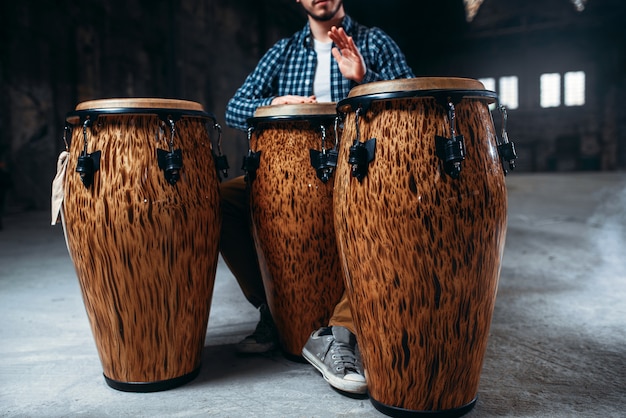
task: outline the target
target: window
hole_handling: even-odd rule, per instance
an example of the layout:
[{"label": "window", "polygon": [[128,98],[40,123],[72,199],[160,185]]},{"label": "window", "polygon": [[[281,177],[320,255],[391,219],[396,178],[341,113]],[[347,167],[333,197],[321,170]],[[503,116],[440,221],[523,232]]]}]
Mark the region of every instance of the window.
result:
[{"label": "window", "polygon": [[486,90],[494,91],[495,93],[496,89],[495,80],[494,78],[481,78],[477,80],[480,81],[484,86]]},{"label": "window", "polygon": [[508,76],[506,77],[501,77],[499,80],[499,95],[500,103],[507,107],[507,109],[516,109],[519,107],[518,90],[518,76]]},{"label": "window", "polygon": [[[545,73],[540,76],[540,107],[545,108],[560,107],[561,105],[570,106],[584,106],[586,102],[586,75],[584,71],[571,71],[563,74],[559,73]],[[517,109],[519,106],[519,88],[517,76],[505,76],[499,78],[487,77],[477,79],[484,85],[485,89],[496,92],[500,103],[510,109]]]},{"label": "window", "polygon": [[542,74],[540,78],[540,104],[542,108],[557,107],[561,105],[561,86],[560,82],[561,78],[559,73],[548,73],[546,74]]},{"label": "window", "polygon": [[585,73],[582,71],[577,71],[575,72],[567,72],[564,76],[564,104],[567,106],[581,106],[585,104]]},{"label": "window", "polygon": [[[496,83],[494,78],[481,78],[477,80],[482,83],[485,88],[485,90],[496,92]],[[490,103],[488,108],[492,111],[496,109],[496,104],[494,103]]]},{"label": "window", "polygon": [[560,73],[550,73],[542,74],[540,80],[540,103],[542,108],[559,107],[562,103],[566,106],[581,106],[585,104],[585,73],[582,71],[575,71],[571,72],[566,72],[562,78]]},{"label": "window", "polygon": [[[485,89],[496,92],[500,103],[510,109],[516,109],[519,107],[518,96],[518,76],[508,76],[506,77],[502,77],[498,79],[498,87],[496,90],[496,79],[491,77],[479,78],[478,80],[484,85]],[[495,105],[489,105],[492,110],[495,108]]]}]

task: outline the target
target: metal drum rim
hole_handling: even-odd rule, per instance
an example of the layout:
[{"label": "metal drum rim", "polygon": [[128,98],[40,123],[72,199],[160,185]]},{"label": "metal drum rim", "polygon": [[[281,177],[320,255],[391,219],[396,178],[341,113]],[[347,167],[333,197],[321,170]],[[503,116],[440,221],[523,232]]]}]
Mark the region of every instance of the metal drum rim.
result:
[{"label": "metal drum rim", "polygon": [[299,121],[315,121],[334,120],[337,115],[337,104],[334,102],[324,102],[322,103],[290,104],[261,106],[257,108],[253,116],[247,120],[249,126],[254,126],[262,122]]},{"label": "metal drum rim", "polygon": [[338,112],[346,112],[361,107],[367,110],[373,101],[385,101],[397,99],[433,97],[438,100],[450,100],[457,101],[461,98],[483,99],[490,103],[499,101],[496,93],[485,89],[483,84],[479,81],[471,78],[451,77],[418,77],[416,78],[390,80],[374,82],[358,86],[352,89],[347,98],[340,101],[337,106]]},{"label": "metal drum rim", "polygon": [[130,114],[151,114],[158,115],[162,120],[170,116],[176,120],[183,116],[188,116],[216,120],[215,116],[211,113],[204,110],[203,106],[199,103],[187,100],[177,99],[147,98],[114,98],[110,99],[101,99],[85,101],[78,104],[74,111],[68,112],[66,116],[66,121],[71,124],[75,124],[86,119],[95,119],[101,115]]}]

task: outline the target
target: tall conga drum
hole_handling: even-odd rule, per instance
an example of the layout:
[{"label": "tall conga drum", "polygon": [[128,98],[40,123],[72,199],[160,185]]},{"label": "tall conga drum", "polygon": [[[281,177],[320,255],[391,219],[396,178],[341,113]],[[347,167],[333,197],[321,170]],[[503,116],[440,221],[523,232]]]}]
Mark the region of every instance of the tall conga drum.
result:
[{"label": "tall conga drum", "polygon": [[281,347],[288,358],[301,360],[301,350],[312,332],[327,323],[344,291],[344,283],[336,247],[332,202],[333,186],[332,173],[325,180],[310,156],[330,153],[335,142],[336,103],[266,106],[258,109],[249,121],[251,128],[250,147],[258,157],[258,167],[254,173],[248,171],[252,219],[252,229],[269,306],[278,331]]},{"label": "tall conga drum", "polygon": [[169,389],[187,383],[199,374],[217,265],[220,222],[218,179],[215,167],[209,125],[216,120],[199,103],[171,99],[98,99],[81,103],[66,118],[72,132],[65,183],[65,195],[62,214],[69,253],[76,270],[84,302],[107,384],[118,391],[149,392]]},{"label": "tall conga drum", "polygon": [[334,214],[338,245],[366,375],[371,403],[380,411],[391,416],[430,415],[459,416],[474,407],[495,300],[505,239],[507,207],[504,171],[498,152],[498,143],[489,107],[498,98],[477,80],[457,78],[418,78],[377,82],[356,87],[338,105],[338,111],[346,116],[335,177]]}]

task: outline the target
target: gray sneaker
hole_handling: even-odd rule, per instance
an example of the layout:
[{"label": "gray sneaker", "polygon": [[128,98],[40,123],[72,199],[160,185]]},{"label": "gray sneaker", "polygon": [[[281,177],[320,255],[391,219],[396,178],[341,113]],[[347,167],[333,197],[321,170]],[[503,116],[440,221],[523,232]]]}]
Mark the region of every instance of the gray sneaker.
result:
[{"label": "gray sneaker", "polygon": [[241,341],[236,346],[237,352],[244,354],[256,354],[265,353],[274,349],[278,346],[278,333],[270,313],[269,307],[265,304],[259,306],[260,320],[257,325],[254,332]]},{"label": "gray sneaker", "polygon": [[356,336],[350,332],[347,328],[339,326],[332,327],[324,327],[312,333],[302,351],[303,357],[317,369],[328,383],[336,389],[353,394],[366,394],[367,386],[356,351]]}]

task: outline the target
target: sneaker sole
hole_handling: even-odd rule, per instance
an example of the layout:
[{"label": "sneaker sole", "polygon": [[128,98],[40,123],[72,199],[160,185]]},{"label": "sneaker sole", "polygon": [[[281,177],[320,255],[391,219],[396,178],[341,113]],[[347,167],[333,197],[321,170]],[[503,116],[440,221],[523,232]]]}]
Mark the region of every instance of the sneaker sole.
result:
[{"label": "sneaker sole", "polygon": [[325,365],[321,366],[319,364],[319,359],[303,347],[302,353],[303,357],[322,374],[323,378],[334,388],[341,391],[361,395],[367,393],[367,383],[352,382],[339,378],[329,371]]}]

